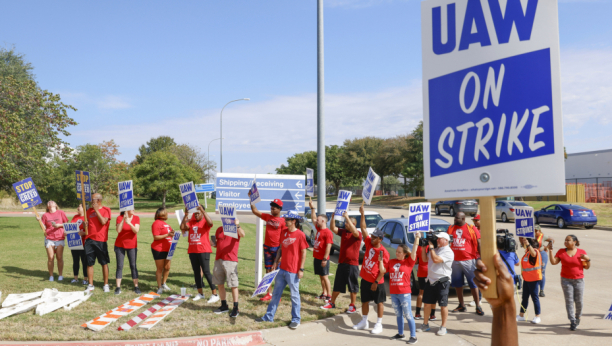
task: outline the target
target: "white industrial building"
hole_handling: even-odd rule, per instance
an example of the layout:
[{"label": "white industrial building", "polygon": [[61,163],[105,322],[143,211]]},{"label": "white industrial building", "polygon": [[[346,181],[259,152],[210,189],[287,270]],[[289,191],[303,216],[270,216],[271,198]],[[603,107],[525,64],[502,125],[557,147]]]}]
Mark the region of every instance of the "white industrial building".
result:
[{"label": "white industrial building", "polygon": [[565,163],[565,169],[566,179],[604,178],[612,177],[612,149],[602,150],[568,154]]}]

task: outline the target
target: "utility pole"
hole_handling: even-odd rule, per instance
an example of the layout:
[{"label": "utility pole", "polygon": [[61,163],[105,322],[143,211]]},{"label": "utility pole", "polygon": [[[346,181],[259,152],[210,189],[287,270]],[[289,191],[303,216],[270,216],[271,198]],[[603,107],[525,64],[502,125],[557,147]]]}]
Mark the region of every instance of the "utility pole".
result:
[{"label": "utility pole", "polygon": [[319,213],[324,215],[326,210],[326,181],[325,148],[324,103],[324,41],[323,18],[323,0],[317,0],[317,172],[318,198],[317,209]]}]

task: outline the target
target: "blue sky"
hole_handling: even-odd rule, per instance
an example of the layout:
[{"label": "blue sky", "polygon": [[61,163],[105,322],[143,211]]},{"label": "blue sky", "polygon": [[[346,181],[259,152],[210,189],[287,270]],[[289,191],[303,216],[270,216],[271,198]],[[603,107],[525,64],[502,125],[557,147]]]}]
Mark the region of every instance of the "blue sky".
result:
[{"label": "blue sky", "polygon": [[[141,145],[152,137],[169,134],[179,143],[191,143],[206,151],[211,140],[219,137],[219,111],[227,101],[248,97],[252,100],[230,104],[224,111],[224,172],[269,173],[297,152],[316,149],[316,0],[232,0],[228,1],[112,1],[98,2],[58,1],[54,2],[20,1],[3,3],[2,43],[6,47],[15,46],[34,66],[37,80],[42,87],[61,95],[63,101],[79,109],[71,116],[80,124],[70,129],[68,140],[73,146],[113,139],[120,145],[121,159],[131,162]],[[326,144],[341,144],[345,139],[369,135],[388,137],[409,133],[422,117],[420,4],[419,0],[326,0],[325,12]],[[612,1],[561,1],[559,5],[565,145],[569,153],[612,148],[612,24]],[[219,145],[218,140],[210,146],[212,160],[219,161]]]}]

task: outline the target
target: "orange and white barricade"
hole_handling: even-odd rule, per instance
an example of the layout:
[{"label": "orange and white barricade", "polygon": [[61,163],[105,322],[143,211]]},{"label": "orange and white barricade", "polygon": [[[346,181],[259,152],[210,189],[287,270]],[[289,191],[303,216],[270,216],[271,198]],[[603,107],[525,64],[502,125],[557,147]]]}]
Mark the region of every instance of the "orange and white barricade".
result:
[{"label": "orange and white barricade", "polygon": [[93,330],[94,331],[99,331],[107,326],[121,317],[129,314],[139,309],[150,302],[159,297],[159,295],[154,292],[149,292],[116,308],[92,320],[81,325],[81,327]]},{"label": "orange and white barricade", "polygon": [[190,294],[186,296],[172,296],[177,298],[156,312],[144,321],[139,327],[145,329],[149,330],[173,311],[184,302],[190,298]]},{"label": "orange and white barricade", "polygon": [[180,296],[176,295],[172,295],[143,312],[136,316],[134,318],[120,326],[118,329],[120,331],[129,331],[133,327],[144,320],[148,317],[174,300]]}]

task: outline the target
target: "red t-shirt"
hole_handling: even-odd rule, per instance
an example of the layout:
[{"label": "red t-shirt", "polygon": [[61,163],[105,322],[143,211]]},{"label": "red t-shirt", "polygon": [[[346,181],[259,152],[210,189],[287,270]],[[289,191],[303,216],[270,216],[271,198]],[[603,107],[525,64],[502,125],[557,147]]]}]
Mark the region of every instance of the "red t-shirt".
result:
[{"label": "red t-shirt", "polygon": [[[320,231],[317,227],[317,233],[314,244],[313,251],[313,257],[316,259],[323,260],[326,251],[327,245],[333,243],[333,233],[327,228],[321,229]],[[328,254],[327,260],[329,260],[329,256]]]},{"label": "red t-shirt", "polygon": [[473,228],[474,232],[476,236],[476,242],[470,235],[468,229],[468,224],[464,224],[464,225],[460,227],[454,225],[450,226],[447,233],[453,236],[453,241],[450,246],[454,253],[454,261],[464,261],[479,258],[478,254],[477,239],[480,239],[480,233],[477,229]]},{"label": "red t-shirt", "polygon": [[86,214],[88,219],[88,235],[85,239],[91,239],[97,241],[104,242],[108,242],[108,232],[110,224],[111,216],[111,212],[110,208],[106,207],[101,207],[99,210],[101,216],[108,219],[107,223],[103,225],[100,222],[97,216],[97,214],[93,208],[88,209]]},{"label": "red t-shirt", "polygon": [[355,237],[351,232],[343,228],[338,228],[338,234],[341,238],[340,252],[339,257],[339,263],[345,263],[351,265],[359,265],[359,252],[361,245],[362,239],[362,235],[359,231],[359,238]]},{"label": "red t-shirt", "polygon": [[73,217],[70,222],[71,223],[77,223],[79,227],[79,230],[82,231],[84,230],[84,226],[83,224],[84,220],[84,216],[81,216],[77,214],[78,215],[73,216]]},{"label": "red t-shirt", "polygon": [[[377,248],[373,248],[371,244],[371,237],[368,237],[364,240],[366,249],[365,250],[365,255],[360,273],[360,277],[369,282],[374,283],[380,271],[379,266],[379,253],[382,252],[383,254],[383,266],[386,267],[390,257],[388,251],[381,245]],[[378,283],[379,284],[384,283],[384,275]]]},{"label": "red t-shirt", "polygon": [[[169,236],[160,240],[154,240],[151,245],[152,249],[159,252],[168,252],[171,246],[172,241],[172,237]],[[169,234],[172,229],[164,220],[158,220],[153,223],[152,228],[152,232],[153,236]]]},{"label": "red t-shirt", "polygon": [[410,256],[408,256],[403,260],[393,259],[389,261],[386,267],[386,270],[389,275],[389,285],[391,294],[404,294],[411,293],[411,273],[413,268],[415,264],[415,260],[412,260]]},{"label": "red t-shirt", "polygon": [[575,255],[571,257],[566,254],[566,249],[559,249],[555,256],[559,258],[562,264],[561,271],[561,277],[568,279],[579,279],[584,278],[584,269],[582,265],[582,261],[579,257],[583,254],[587,254],[585,250],[578,248]]},{"label": "red t-shirt", "polygon": [[194,217],[186,223],[189,228],[189,240],[188,253],[212,253],[212,249],[210,244],[209,233],[211,226],[208,225],[204,217],[198,222]]},{"label": "red t-shirt", "polygon": [[[418,264],[417,275],[418,278],[426,278],[428,274],[428,264],[427,262],[421,263],[421,254],[422,250],[420,246],[418,247],[417,248],[417,259],[416,263]],[[428,250],[426,247],[426,252],[428,252]]]},{"label": "red t-shirt", "polygon": [[280,244],[281,244],[281,263],[280,268],[288,272],[297,274],[300,268],[301,260],[302,256],[301,251],[309,247],[304,233],[298,229],[294,230],[296,231],[290,232],[287,230],[282,232]]},{"label": "red t-shirt", "polygon": [[[127,223],[123,223],[121,231],[118,235],[115,242],[115,246],[126,249],[130,249],[137,248],[137,234],[133,232],[131,228]],[[133,215],[130,223],[135,226],[140,225],[140,221],[139,216]],[[117,218],[117,225],[120,224],[124,217],[119,215]]]},{"label": "red t-shirt", "polygon": [[54,222],[57,224],[61,224],[69,222],[65,214],[62,210],[57,210],[53,213],[46,212],[41,218],[41,220],[45,226],[46,239],[53,241],[59,241],[64,239],[64,229],[61,227],[53,227],[52,224]]},{"label": "red t-shirt", "polygon": [[284,218],[280,217],[275,217],[270,214],[262,213],[261,219],[266,221],[265,240],[264,245],[271,247],[278,247],[280,244],[281,233],[287,230]]},{"label": "red t-shirt", "polygon": [[217,244],[216,259],[217,260],[231,261],[238,262],[238,258],[237,256],[239,248],[240,237],[236,238],[224,235],[223,228],[221,225],[216,231],[215,235]]}]

